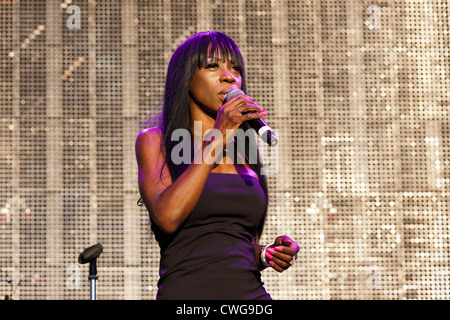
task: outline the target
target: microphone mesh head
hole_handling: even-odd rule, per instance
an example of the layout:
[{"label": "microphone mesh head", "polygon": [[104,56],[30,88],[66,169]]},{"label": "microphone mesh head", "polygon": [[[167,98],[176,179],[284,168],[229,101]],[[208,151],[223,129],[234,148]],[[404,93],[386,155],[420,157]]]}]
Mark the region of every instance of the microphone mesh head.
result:
[{"label": "microphone mesh head", "polygon": [[238,89],[234,89],[229,92],[228,93],[225,98],[225,102],[226,102],[232,98],[240,94],[244,94],[244,92],[242,90]]}]

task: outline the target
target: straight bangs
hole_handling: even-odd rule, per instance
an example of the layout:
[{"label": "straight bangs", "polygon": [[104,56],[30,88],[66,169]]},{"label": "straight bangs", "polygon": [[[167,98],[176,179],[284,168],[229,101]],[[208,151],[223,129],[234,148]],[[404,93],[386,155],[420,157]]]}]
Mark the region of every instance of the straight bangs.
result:
[{"label": "straight bangs", "polygon": [[222,62],[229,61],[241,69],[244,74],[244,61],[241,53],[239,49],[232,39],[224,34],[217,32],[209,32],[204,34],[199,43],[198,54],[198,58],[197,67],[200,68],[205,67],[209,62],[213,61],[217,61],[221,60]]}]

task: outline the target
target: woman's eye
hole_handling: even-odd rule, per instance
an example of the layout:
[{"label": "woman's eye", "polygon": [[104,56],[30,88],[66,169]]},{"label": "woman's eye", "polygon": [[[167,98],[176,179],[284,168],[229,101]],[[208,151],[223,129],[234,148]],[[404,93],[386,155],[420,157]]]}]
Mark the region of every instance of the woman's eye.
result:
[{"label": "woman's eye", "polygon": [[216,63],[210,63],[206,65],[205,68],[206,69],[210,69],[219,67],[218,66],[218,64]]},{"label": "woman's eye", "polygon": [[240,73],[242,70],[242,68],[238,66],[233,66],[232,69]]}]

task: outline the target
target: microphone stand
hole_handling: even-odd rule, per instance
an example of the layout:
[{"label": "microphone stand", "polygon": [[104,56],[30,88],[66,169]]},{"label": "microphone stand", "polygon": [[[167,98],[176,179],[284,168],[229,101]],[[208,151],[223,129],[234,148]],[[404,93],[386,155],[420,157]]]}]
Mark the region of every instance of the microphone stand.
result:
[{"label": "microphone stand", "polygon": [[97,273],[97,260],[98,256],[102,253],[103,249],[102,245],[100,243],[85,249],[79,256],[78,261],[81,265],[89,262],[89,274],[88,278],[90,283],[90,300],[97,300],[96,289],[96,282],[98,278]]},{"label": "microphone stand", "polygon": [[89,274],[88,278],[90,283],[90,300],[96,300],[96,282],[98,278],[97,273],[97,259],[95,258],[90,262],[89,269]]}]

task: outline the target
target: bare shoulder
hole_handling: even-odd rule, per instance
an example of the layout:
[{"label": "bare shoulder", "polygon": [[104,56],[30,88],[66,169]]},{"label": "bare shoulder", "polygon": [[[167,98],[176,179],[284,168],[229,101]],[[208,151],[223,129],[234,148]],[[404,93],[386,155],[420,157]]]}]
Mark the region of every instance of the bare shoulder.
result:
[{"label": "bare shoulder", "polygon": [[140,165],[149,164],[154,164],[161,159],[162,153],[161,143],[163,138],[163,133],[161,127],[153,127],[146,129],[142,130],[138,135],[136,140],[135,147],[136,157]]},{"label": "bare shoulder", "polygon": [[153,128],[148,128],[141,131],[138,135],[136,141],[136,143],[144,143],[151,142],[149,143],[157,142],[161,142],[163,135],[163,133],[162,128],[158,127],[151,127]]},{"label": "bare shoulder", "polygon": [[158,127],[151,127],[153,128],[148,128],[143,130],[139,133],[137,137],[135,146],[136,150],[136,152],[140,151],[142,149],[160,149],[160,147],[163,136],[162,128]]}]

